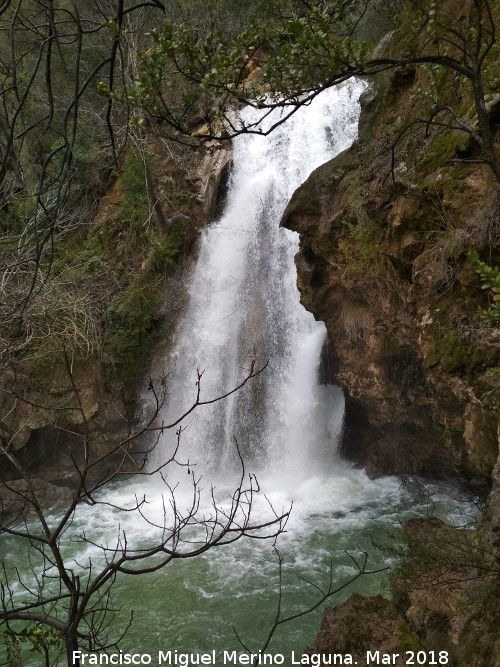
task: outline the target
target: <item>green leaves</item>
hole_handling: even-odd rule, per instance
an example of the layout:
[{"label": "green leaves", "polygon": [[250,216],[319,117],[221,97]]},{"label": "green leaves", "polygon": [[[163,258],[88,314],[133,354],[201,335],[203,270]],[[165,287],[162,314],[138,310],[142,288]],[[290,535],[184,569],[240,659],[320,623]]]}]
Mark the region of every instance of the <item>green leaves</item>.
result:
[{"label": "green leaves", "polygon": [[111,91],[109,87],[105,82],[102,81],[98,83],[97,90],[98,95],[102,96],[103,97],[108,97],[111,95]]},{"label": "green leaves", "polygon": [[21,646],[26,645],[31,653],[36,653],[45,654],[49,647],[63,648],[63,639],[61,634],[54,629],[45,626],[30,625],[19,631],[14,631],[10,629],[5,629],[0,632],[0,642],[4,644],[6,648],[8,667],[18,667],[22,664],[20,654]]},{"label": "green leaves", "polygon": [[475,268],[481,279],[481,290],[488,290],[488,295],[492,304],[487,308],[478,307],[478,312],[482,320],[493,322],[500,322],[500,266],[491,267],[479,259],[478,253],[474,251],[467,255],[468,259],[474,264]]},{"label": "green leaves", "polygon": [[[471,63],[480,57],[487,84],[493,92],[496,84],[495,39],[483,15],[461,25],[454,13],[440,3],[403,3],[409,14],[408,22],[415,28],[403,37],[399,55],[384,64],[382,59],[371,59],[372,45],[354,37],[363,33],[359,26],[366,18],[369,3],[352,0],[328,0],[317,5],[306,3],[301,13],[280,12],[283,20],[251,19],[247,28],[238,34],[219,28],[204,32],[197,30],[191,20],[185,24],[166,23],[161,30],[150,32],[151,47],[140,54],[139,73],[127,101],[143,111],[160,122],[174,136],[189,143],[201,122],[214,127],[215,115],[243,103],[251,103],[255,108],[299,105],[325,87],[330,87],[352,76],[375,74],[387,67],[404,67],[411,61],[418,66],[414,96],[433,122],[442,123],[442,118],[435,120],[436,112],[461,103],[461,94],[469,96],[474,73]],[[479,129],[458,120],[452,112],[450,123],[477,139]],[[229,131],[221,118],[216,134],[233,136],[250,128],[236,126]],[[474,43],[475,29],[479,44]]]},{"label": "green leaves", "polygon": [[[226,109],[230,100],[253,103],[258,108],[283,99],[296,100],[307,91],[337,77],[341,79],[360,68],[367,59],[370,49],[368,44],[350,39],[346,25],[347,7],[354,3],[334,3],[328,3],[328,10],[312,7],[303,16],[293,15],[280,23],[251,19],[247,28],[237,35],[227,33],[219,28],[201,35],[186,25],[165,24],[161,31],[150,32],[151,47],[140,54],[139,73],[128,99],[136,106],[169,125],[178,136],[190,137],[200,116],[207,120],[221,109]],[[262,69],[260,80],[247,77],[256,68]],[[100,94],[107,94],[103,87]]]}]

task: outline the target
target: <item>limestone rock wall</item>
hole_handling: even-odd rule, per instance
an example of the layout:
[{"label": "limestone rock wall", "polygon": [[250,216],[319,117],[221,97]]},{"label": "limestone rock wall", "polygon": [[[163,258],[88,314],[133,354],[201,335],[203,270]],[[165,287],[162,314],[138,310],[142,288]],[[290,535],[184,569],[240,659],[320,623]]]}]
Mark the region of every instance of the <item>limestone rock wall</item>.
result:
[{"label": "limestone rock wall", "polygon": [[410,69],[388,75],[364,96],[359,139],[354,146],[315,171],[295,193],[284,214],[281,224],[300,233],[300,251],[296,260],[302,304],[328,327],[328,344],[323,356],[322,380],[341,384],[346,394],[345,454],[365,467],[370,474],[452,473],[465,476],[473,484],[488,487],[498,452],[499,351],[500,330],[479,319],[476,306],[485,304],[480,282],[466,253],[474,248],[488,257],[491,264],[499,264],[500,200],[497,183],[485,165],[448,166],[437,159],[433,142],[418,136],[397,149],[395,171],[392,167],[390,145],[411,111],[411,91],[417,73]]}]

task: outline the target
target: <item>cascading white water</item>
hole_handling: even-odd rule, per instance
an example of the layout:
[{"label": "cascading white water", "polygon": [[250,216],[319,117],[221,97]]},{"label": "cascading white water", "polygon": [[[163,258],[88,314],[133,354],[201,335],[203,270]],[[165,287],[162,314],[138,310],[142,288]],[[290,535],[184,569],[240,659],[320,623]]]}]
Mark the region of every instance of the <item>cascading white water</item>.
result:
[{"label": "cascading white water", "polygon": [[[168,419],[178,417],[194,398],[197,367],[205,371],[202,381],[202,398],[213,398],[238,384],[254,359],[257,367],[269,359],[269,368],[244,389],[218,404],[199,409],[189,416],[189,426],[182,438],[182,451],[205,472],[210,469],[224,471],[231,468],[236,454],[233,437],[237,439],[245,459],[252,468],[271,472],[279,469],[282,481],[285,470],[291,478],[313,472],[316,466],[324,466],[325,447],[331,460],[335,452],[343,416],[343,397],[340,389],[319,387],[316,375],[326,330],[300,305],[293,257],[298,249],[298,234],[279,228],[279,221],[286,205],[294,191],[314,169],[349,146],[356,136],[359,113],[359,97],[365,86],[364,82],[352,81],[323,93],[267,137],[252,135],[241,136],[234,141],[234,159],[225,212],[204,233],[198,262],[190,291],[190,302],[173,356],[174,371],[169,379]],[[246,122],[256,120],[261,112],[249,109],[242,112]],[[172,444],[166,435],[157,456]],[[276,113],[266,122],[276,121]]]}]

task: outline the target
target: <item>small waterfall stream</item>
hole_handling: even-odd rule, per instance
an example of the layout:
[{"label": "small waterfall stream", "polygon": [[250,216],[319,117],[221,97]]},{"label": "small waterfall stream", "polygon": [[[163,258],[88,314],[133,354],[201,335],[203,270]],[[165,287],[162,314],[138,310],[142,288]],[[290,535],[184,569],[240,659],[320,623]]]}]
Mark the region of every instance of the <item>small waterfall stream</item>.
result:
[{"label": "small waterfall stream", "polygon": [[[195,395],[196,368],[203,370],[202,397],[214,397],[237,385],[253,361],[257,367],[269,360],[269,367],[242,390],[218,404],[199,409],[189,416],[188,427],[182,437],[182,451],[206,474],[208,470],[222,473],[231,469],[235,460],[235,437],[249,468],[270,474],[279,470],[280,484],[287,478],[292,484],[333,462],[342,425],[343,397],[340,389],[320,387],[315,379],[326,328],[300,305],[293,257],[298,250],[298,234],[279,228],[279,221],[286,205],[294,191],[314,169],[348,147],[356,137],[359,112],[359,97],[365,86],[364,82],[352,81],[324,93],[267,137],[252,135],[238,137],[234,142],[234,161],[225,211],[204,233],[199,258],[190,291],[190,302],[170,364],[175,368],[169,379],[168,419],[180,415]],[[172,433],[160,443],[158,457],[172,446]],[[260,111],[244,110],[245,121],[256,120]]]}]

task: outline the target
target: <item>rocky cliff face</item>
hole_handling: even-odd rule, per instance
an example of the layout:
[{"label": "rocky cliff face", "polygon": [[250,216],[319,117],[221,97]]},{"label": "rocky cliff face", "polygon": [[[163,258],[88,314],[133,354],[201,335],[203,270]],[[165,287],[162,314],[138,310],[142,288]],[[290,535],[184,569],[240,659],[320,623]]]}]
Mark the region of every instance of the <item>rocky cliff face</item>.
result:
[{"label": "rocky cliff face", "polygon": [[387,76],[384,82],[364,95],[359,141],[351,148],[315,171],[304,185],[296,191],[283,216],[281,224],[300,233],[300,252],[296,259],[299,289],[304,306],[327,325],[328,343],[324,356],[323,380],[340,383],[346,392],[345,454],[365,467],[370,474],[453,473],[463,475],[475,485],[488,485],[498,453],[498,404],[500,384],[498,375],[500,330],[478,319],[476,305],[484,303],[479,280],[465,253],[475,248],[489,256],[492,265],[499,261],[500,200],[496,182],[484,165],[448,166],[438,160],[434,143],[418,136],[396,150],[396,167],[392,170],[390,146],[405,120],[402,115],[410,110],[415,71],[410,69]]},{"label": "rocky cliff face", "polygon": [[[374,660],[367,660],[368,653],[380,652],[380,664],[406,665],[416,661],[416,654],[421,651],[420,660],[425,653],[428,664],[441,655],[445,664],[463,667],[498,667],[500,652],[500,628],[498,548],[491,545],[489,532],[482,527],[476,532],[455,529],[436,519],[413,519],[405,527],[406,555],[399,568],[393,589],[394,600],[386,600],[380,597],[365,598],[354,593],[340,607],[326,607],[320,631],[306,653],[324,656],[318,664],[333,664],[328,656],[337,653],[350,653],[359,665],[374,664]],[[390,655],[390,662],[382,663],[382,655]]]}]

